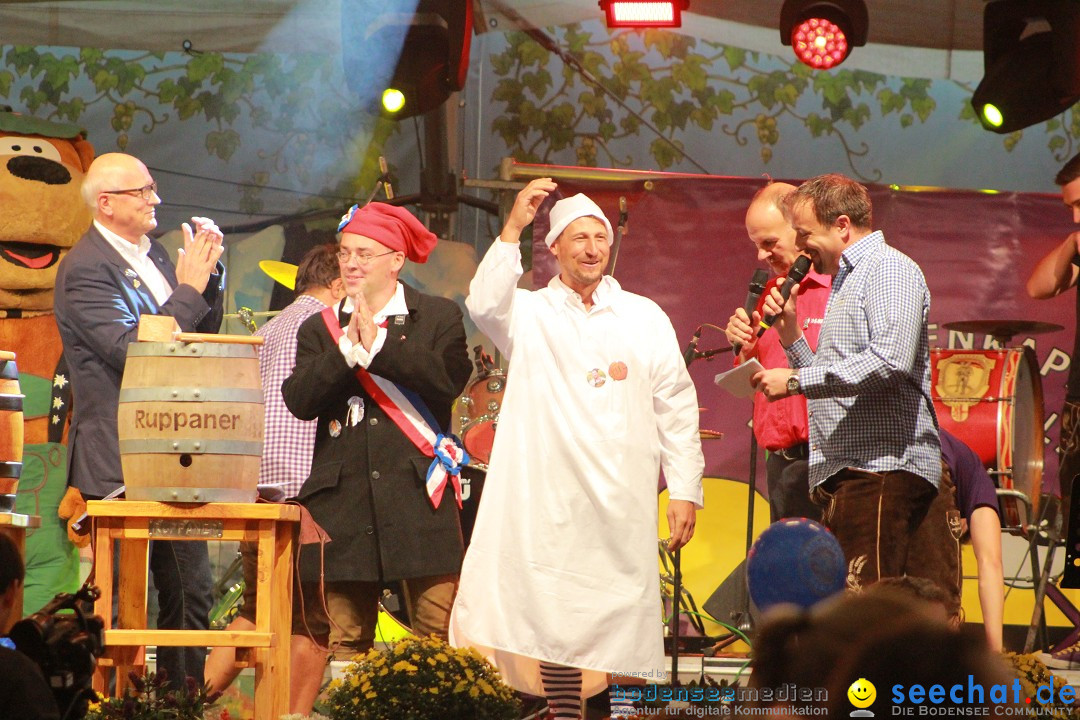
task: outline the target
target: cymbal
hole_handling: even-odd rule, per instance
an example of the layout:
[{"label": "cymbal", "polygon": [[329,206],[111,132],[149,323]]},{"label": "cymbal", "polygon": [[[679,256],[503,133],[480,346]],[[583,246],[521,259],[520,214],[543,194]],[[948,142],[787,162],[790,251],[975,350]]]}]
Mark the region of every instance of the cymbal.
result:
[{"label": "cymbal", "polygon": [[1060,325],[1046,322],[1023,320],[972,320],[944,323],[943,328],[960,332],[980,333],[1007,340],[1017,335],[1033,335],[1059,331],[1064,327]]},{"label": "cymbal", "polygon": [[700,428],[699,431],[700,440],[716,440],[723,439],[723,434],[722,432]]},{"label": "cymbal", "polygon": [[261,270],[272,279],[290,289],[295,291],[295,283],[298,270],[298,266],[292,264],[279,261],[267,260],[263,260],[258,263]]}]

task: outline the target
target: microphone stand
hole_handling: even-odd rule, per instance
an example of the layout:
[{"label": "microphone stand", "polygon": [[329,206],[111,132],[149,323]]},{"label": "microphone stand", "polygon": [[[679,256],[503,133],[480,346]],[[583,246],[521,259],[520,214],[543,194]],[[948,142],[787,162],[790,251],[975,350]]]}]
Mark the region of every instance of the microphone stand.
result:
[{"label": "microphone stand", "polygon": [[753,418],[751,418],[751,430],[748,489],[746,537],[745,552],[743,566],[743,581],[739,584],[743,602],[742,609],[731,613],[731,619],[741,632],[748,634],[752,631],[753,627],[748,586],[748,581],[746,577],[747,568],[746,563],[753,544],[753,526],[755,511],[756,481],[757,473],[758,446],[753,426]]},{"label": "microphone stand", "polygon": [[[680,628],[680,609],[682,590],[681,559],[681,548],[672,553],[674,571],[673,576],[673,601],[671,625],[671,673],[670,686],[675,687],[679,686],[678,671]],[[702,351],[694,351],[687,361],[687,369],[694,360],[701,359],[709,361],[715,356],[733,350],[732,346]],[[718,327],[706,322],[702,327]]]}]

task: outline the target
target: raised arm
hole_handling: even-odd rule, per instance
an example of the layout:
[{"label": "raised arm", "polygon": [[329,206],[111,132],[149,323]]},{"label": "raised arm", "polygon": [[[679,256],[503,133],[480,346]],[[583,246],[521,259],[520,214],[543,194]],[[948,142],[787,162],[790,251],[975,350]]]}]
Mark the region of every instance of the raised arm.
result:
[{"label": "raised arm", "polygon": [[471,283],[466,305],[471,318],[477,326],[505,355],[509,356],[512,342],[510,327],[517,282],[523,273],[520,258],[520,234],[532,222],[539,207],[557,185],[549,178],[537,178],[519,192],[498,239],[483,258]]},{"label": "raised arm", "polygon": [[1047,299],[1058,295],[1076,284],[1080,272],[1080,268],[1072,262],[1080,253],[1080,231],[1072,233],[1061,243],[1040,260],[1028,280],[1026,286],[1029,296],[1036,299]]}]

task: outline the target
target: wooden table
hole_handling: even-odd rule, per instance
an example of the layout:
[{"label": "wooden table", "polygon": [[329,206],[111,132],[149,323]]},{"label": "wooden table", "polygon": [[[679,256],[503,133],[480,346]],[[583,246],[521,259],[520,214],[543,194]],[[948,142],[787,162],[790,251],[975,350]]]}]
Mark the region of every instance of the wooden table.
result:
[{"label": "wooden table", "polygon": [[[27,530],[40,527],[41,523],[41,517],[36,515],[28,515],[12,513],[0,513],[0,533],[9,537],[14,541],[19,551],[20,556],[25,563],[25,542]],[[6,633],[12,624],[22,618],[23,612],[23,595],[21,592],[16,595],[15,602],[8,618],[0,617],[0,634]]]},{"label": "wooden table", "polygon": [[[255,667],[255,718],[276,718],[289,712],[289,656],[291,619],[294,525],[300,518],[299,506],[267,503],[227,503],[181,504],[121,500],[117,501],[88,501],[86,510],[94,522],[94,568],[102,590],[94,611],[105,619],[104,639],[106,650],[95,671],[94,690],[105,693],[109,666],[117,672],[116,693],[121,693],[133,668],[145,666],[144,646],[229,646],[238,648],[237,662]],[[147,572],[149,543],[152,539],[205,541],[209,540],[254,542],[258,548],[255,631],[173,630],[147,629]],[[116,626],[111,623],[113,598],[113,546],[120,541],[119,608]]]}]

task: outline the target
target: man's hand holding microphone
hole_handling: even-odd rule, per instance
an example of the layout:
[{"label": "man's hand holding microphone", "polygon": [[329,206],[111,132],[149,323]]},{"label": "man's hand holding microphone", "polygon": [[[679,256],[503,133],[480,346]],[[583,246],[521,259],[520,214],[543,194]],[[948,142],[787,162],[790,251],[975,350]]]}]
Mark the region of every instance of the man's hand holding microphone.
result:
[{"label": "man's hand holding microphone", "polygon": [[[802,332],[797,319],[797,301],[800,283],[809,269],[810,259],[801,255],[792,267],[783,285],[775,287],[769,293],[762,308],[764,317],[760,319],[756,332],[755,338],[774,325],[784,348],[789,347],[801,337]],[[788,368],[772,368],[756,373],[751,379],[751,384],[770,401],[790,396],[788,381],[794,371]]]}]

